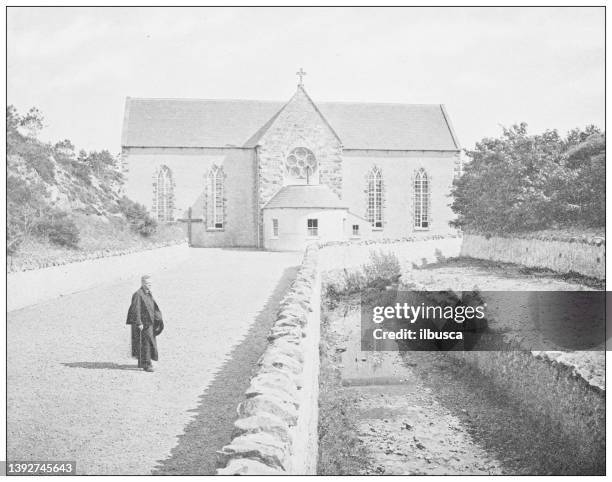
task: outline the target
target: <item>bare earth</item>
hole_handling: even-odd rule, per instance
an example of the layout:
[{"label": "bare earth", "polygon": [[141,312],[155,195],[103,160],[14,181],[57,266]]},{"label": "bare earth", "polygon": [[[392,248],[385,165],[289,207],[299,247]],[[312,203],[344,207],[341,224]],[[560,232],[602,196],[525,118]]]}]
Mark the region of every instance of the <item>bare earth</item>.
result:
[{"label": "bare earth", "polygon": [[[343,383],[353,405],[344,408],[353,415],[357,425],[357,435],[366,448],[372,461],[365,473],[396,475],[472,475],[558,473],[569,454],[558,449],[558,457],[550,447],[563,447],[566,441],[557,434],[547,433],[543,422],[525,415],[522,408],[496,389],[479,373],[464,366],[442,352],[361,352],[360,339],[360,312],[358,299],[346,299],[328,313],[328,328],[337,342],[330,350],[331,356],[336,356]],[[493,291],[546,290],[561,291],[590,289],[578,283],[566,282],[548,274],[530,274],[508,266],[498,267],[465,260],[443,263],[412,271],[410,278],[431,289],[471,290],[475,287]],[[590,383],[603,387],[605,376],[605,351],[574,352],[538,352],[537,356],[548,356],[571,366]],[[518,306],[497,310],[494,328],[514,328],[521,327]],[[503,313],[518,314],[516,319]],[[540,459],[546,453],[546,463]]]},{"label": "bare earth", "polygon": [[[548,272],[539,273],[523,269],[519,266],[467,259],[460,259],[431,265],[423,269],[411,270],[409,278],[422,284],[431,290],[440,290],[451,289],[459,291],[477,289],[484,291],[516,292],[543,291],[575,291],[590,290],[593,289],[575,280],[566,281]],[[551,342],[541,340],[541,335],[525,326],[524,321],[528,314],[527,297],[509,298],[506,294],[496,298],[489,292],[488,309],[493,318],[489,322],[492,329],[508,332],[508,338],[520,339],[526,346],[543,347],[546,343],[551,347],[545,351],[540,348],[532,353],[538,356],[549,358],[572,367],[577,374],[593,385],[605,389],[605,351],[603,341],[597,350],[589,351],[573,351],[561,350]]]},{"label": "bare earth", "polygon": [[[403,383],[384,386],[364,386],[351,388],[359,393],[357,411],[357,415],[361,421],[359,425],[359,435],[369,448],[370,453],[382,473],[386,475],[492,475],[502,474],[500,463],[475,442],[461,421],[437,400],[431,389],[420,383],[416,375],[407,373]],[[384,353],[390,357],[398,354]],[[397,364],[402,363],[398,356]]]},{"label": "bare earth", "polygon": [[368,470],[368,474],[405,475],[490,475],[502,473],[500,462],[475,441],[467,427],[453,411],[448,408],[422,379],[423,370],[430,372],[437,371],[436,362],[439,354],[428,352],[415,354],[414,360],[407,364],[398,352],[362,352],[360,348],[360,312],[357,304],[349,306],[341,305],[329,314],[329,329],[334,333],[339,345],[332,348],[342,350],[339,368],[347,391],[351,392],[357,404],[347,409],[353,411],[358,424],[358,436],[367,448],[374,465]]},{"label": "bare earth", "polygon": [[153,374],[135,369],[135,360],[129,356],[129,329],[124,323],[131,296],[139,284],[137,272],[133,280],[100,287],[8,313],[7,321],[8,361],[8,401],[7,440],[9,460],[76,460],[78,474],[213,473],[215,465],[214,452],[228,441],[236,405],[248,382],[254,364],[265,345],[265,337],[278,301],[292,279],[301,258],[300,253],[274,253],[244,250],[192,249],[189,260],[174,268],[154,274],[154,295],[164,315],[166,328],[158,340],[160,359]]}]

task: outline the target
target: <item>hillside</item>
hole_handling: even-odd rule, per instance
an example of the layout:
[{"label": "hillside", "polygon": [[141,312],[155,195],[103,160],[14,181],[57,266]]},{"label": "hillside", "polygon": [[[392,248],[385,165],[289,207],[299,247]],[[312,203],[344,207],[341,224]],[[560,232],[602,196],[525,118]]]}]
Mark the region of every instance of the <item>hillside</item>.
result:
[{"label": "hillside", "polygon": [[124,179],[119,158],[106,151],[77,152],[69,139],[53,144],[40,142],[37,136],[44,122],[41,115],[35,108],[20,116],[13,107],[8,107],[7,115],[7,263],[9,271],[38,268],[122,251],[144,249],[177,242],[184,239],[183,227],[179,225],[159,225],[149,216],[145,207],[129,200],[122,194]]}]

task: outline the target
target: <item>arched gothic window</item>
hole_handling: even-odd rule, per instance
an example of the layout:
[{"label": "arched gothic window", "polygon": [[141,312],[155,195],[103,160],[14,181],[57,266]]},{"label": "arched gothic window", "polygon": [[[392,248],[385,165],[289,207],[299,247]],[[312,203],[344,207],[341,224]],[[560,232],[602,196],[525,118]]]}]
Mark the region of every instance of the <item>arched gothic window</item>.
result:
[{"label": "arched gothic window", "polygon": [[308,149],[303,147],[297,147],[290,152],[285,161],[285,168],[289,179],[295,182],[300,183],[312,184],[317,170],[317,162],[314,153]]},{"label": "arched gothic window", "polygon": [[374,228],[383,228],[383,180],[381,171],[378,167],[374,167],[368,175],[367,200],[367,218],[368,220]]},{"label": "arched gothic window", "polygon": [[414,179],[414,227],[417,229],[428,229],[430,226],[430,190],[429,181],[426,171],[421,169],[416,172]]},{"label": "arched gothic window", "polygon": [[210,170],[207,177],[206,196],[206,221],[208,229],[224,229],[224,210],[225,206],[224,199],[224,173],[222,167],[214,165]]},{"label": "arched gothic window", "polygon": [[172,172],[166,165],[162,165],[155,175],[153,185],[154,194],[153,207],[154,216],[160,224],[174,221],[174,185]]}]

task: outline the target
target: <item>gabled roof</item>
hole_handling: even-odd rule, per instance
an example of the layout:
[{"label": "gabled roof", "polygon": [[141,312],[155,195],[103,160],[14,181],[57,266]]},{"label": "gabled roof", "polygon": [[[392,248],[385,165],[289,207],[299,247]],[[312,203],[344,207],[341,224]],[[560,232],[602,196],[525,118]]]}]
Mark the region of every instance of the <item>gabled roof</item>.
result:
[{"label": "gabled roof", "polygon": [[264,209],[281,208],[304,208],[327,209],[349,209],[327,185],[319,184],[321,185],[293,185],[285,186],[276,193],[264,207]]},{"label": "gabled roof", "polygon": [[346,148],[353,149],[423,150],[459,150],[459,145],[454,136],[442,105],[436,104],[346,103],[320,103],[319,107],[321,112],[335,129]]},{"label": "gabled roof", "polygon": [[279,102],[240,100],[161,99],[139,99],[127,97],[122,140],[122,147],[240,147],[280,110],[283,104]]},{"label": "gabled roof", "polygon": [[[286,103],[267,101],[241,100],[154,99],[127,98],[122,138],[122,147],[254,147]],[[443,106],[439,104],[398,104],[326,102],[315,104],[321,114],[340,139],[345,149],[441,151],[459,151],[459,145]]]},{"label": "gabled roof", "polygon": [[274,122],[285,109],[290,104],[299,96],[304,96],[329,129],[336,139],[342,144],[342,141],[328,121],[307,93],[304,88],[300,85],[291,100],[281,107],[281,108],[258,132],[245,143],[244,147],[251,148],[256,147],[273,124]]}]

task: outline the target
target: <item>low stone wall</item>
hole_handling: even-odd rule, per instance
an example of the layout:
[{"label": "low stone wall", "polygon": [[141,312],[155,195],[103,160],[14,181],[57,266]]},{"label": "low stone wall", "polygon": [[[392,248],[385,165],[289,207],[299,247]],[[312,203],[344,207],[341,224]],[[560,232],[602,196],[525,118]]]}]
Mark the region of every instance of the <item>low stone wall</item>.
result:
[{"label": "low stone wall", "polygon": [[511,350],[507,347],[500,347],[502,351],[462,352],[447,352],[479,370],[512,400],[520,403],[525,412],[536,419],[551,421],[551,430],[561,430],[572,444],[576,462],[581,468],[581,473],[594,475],[605,473],[605,413],[606,409],[605,390],[590,383],[577,373],[574,367],[547,357],[545,353],[536,355],[519,347]]},{"label": "low stone wall", "polygon": [[504,262],[521,264],[529,267],[544,268],[563,273],[573,272],[599,279],[605,279],[605,239],[598,237],[590,238],[546,239],[493,236],[489,237],[477,234],[464,234],[460,254],[462,256]]},{"label": "low stone wall", "polygon": [[360,268],[369,261],[371,251],[373,251],[396,255],[402,267],[402,272],[412,269],[413,265],[422,266],[446,258],[459,256],[462,240],[461,236],[454,234],[435,235],[420,237],[373,241],[328,243],[322,246],[320,257],[320,264],[322,271],[349,270]]},{"label": "low stone wall", "polygon": [[40,269],[9,273],[7,277],[7,312],[44,301],[102,285],[114,281],[136,277],[145,272],[153,272],[170,267],[187,258],[189,250],[187,243],[183,243],[178,245],[93,259]]},{"label": "low stone wall", "polygon": [[34,256],[27,259],[20,258],[16,261],[14,256],[7,255],[7,272],[14,273],[24,271],[36,270],[91,260],[115,256],[123,256],[143,251],[153,250],[166,247],[170,247],[184,244],[187,241],[168,240],[170,241],[163,241],[143,247],[136,247],[124,249],[106,249],[95,251],[86,251],[72,250],[63,252],[64,256],[62,260],[52,259],[38,259]]},{"label": "low stone wall", "polygon": [[[480,345],[480,349],[489,351],[446,351],[448,355],[462,361],[476,369],[486,376],[488,380],[513,401],[520,404],[525,413],[539,420],[550,420],[550,430],[561,431],[572,444],[576,462],[579,466],[581,473],[594,475],[605,473],[605,424],[606,406],[605,387],[594,378],[586,378],[574,365],[564,362],[559,352],[532,352],[522,347],[518,341],[496,336],[495,341]],[[410,288],[419,291],[427,291],[427,287],[419,283],[410,282]]]},{"label": "low stone wall", "polygon": [[247,475],[316,474],[318,446],[318,399],[321,281],[321,273],[332,270],[357,268],[368,262],[371,250],[395,253],[401,261],[411,268],[413,263],[420,265],[447,256],[457,256],[461,239],[456,236],[432,236],[425,238],[413,238],[372,242],[315,244],[307,248],[295,281],[281,303],[277,318],[269,335],[270,344],[258,362],[258,370],[245,394],[246,398],[238,406],[238,419],[235,423],[232,441],[218,452],[220,466],[217,475]]},{"label": "low stone wall", "polygon": [[306,250],[302,264],[290,289],[281,302],[277,318],[268,337],[270,344],[258,362],[258,369],[246,392],[246,398],[238,406],[239,418],[235,423],[232,441],[219,451],[219,475],[249,475],[316,474],[318,443],[317,423],[318,419],[318,394],[320,319],[320,276],[318,264],[318,246],[311,246]]}]

